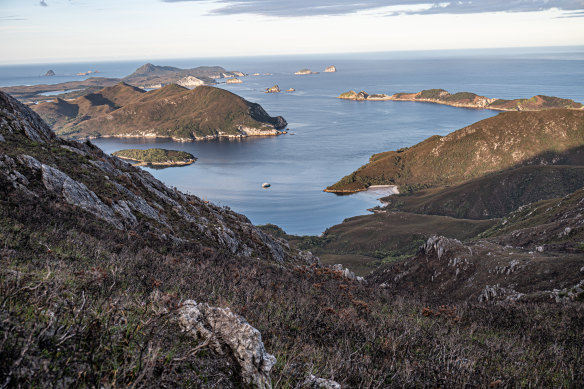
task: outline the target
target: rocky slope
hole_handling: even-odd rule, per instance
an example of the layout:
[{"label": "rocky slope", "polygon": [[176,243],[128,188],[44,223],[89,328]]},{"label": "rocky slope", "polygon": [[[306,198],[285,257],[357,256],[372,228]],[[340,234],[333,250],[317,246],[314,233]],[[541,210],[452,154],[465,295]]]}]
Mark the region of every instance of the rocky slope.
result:
[{"label": "rocky slope", "polygon": [[433,136],[418,144],[408,148],[376,154],[370,158],[370,162],[325,190],[331,192],[352,192],[364,190],[370,185],[385,184],[400,185],[400,193],[426,187],[457,184],[495,172],[525,165],[567,165],[580,163],[581,150],[584,145],[584,111],[555,109],[535,112],[507,112],[481,121],[442,137]]},{"label": "rocky slope", "polygon": [[[480,235],[480,239],[465,243],[455,239],[438,236],[431,237],[413,258],[387,266],[374,272],[368,279],[387,288],[416,292],[433,301],[476,299],[480,301],[503,300],[508,301],[527,300],[531,301],[551,299],[555,301],[574,299],[584,301],[584,188],[563,198],[534,203],[523,207],[511,214],[489,230]],[[425,285],[422,291],[417,285]]]},{"label": "rocky slope", "polygon": [[570,99],[564,99],[551,96],[538,95],[528,99],[527,98],[510,100],[483,97],[470,92],[460,92],[452,94],[446,90],[440,89],[431,89],[413,93],[397,93],[392,95],[382,94],[376,94],[370,95],[365,92],[357,93],[353,91],[343,93],[338,97],[343,99],[363,101],[364,100],[382,100],[405,101],[423,102],[447,105],[451,106],[464,108],[485,109],[504,111],[534,111],[546,109],[562,108],[575,109],[583,109],[584,105],[576,102]]},{"label": "rocky slope", "polygon": [[[13,99],[0,93],[0,338],[0,383],[6,387],[166,387],[187,386],[208,388],[267,387],[409,387],[512,386],[579,387],[583,385],[584,309],[575,288],[567,290],[558,300],[546,296],[541,302],[481,303],[475,295],[466,303],[440,308],[417,298],[428,284],[407,285],[402,290],[380,287],[375,278],[363,284],[341,267],[320,267],[313,255],[288,248],[288,243],[256,228],[243,216],[167,187],[146,173],[104,153],[90,144],[58,139],[36,114]],[[543,243],[543,253],[551,253],[556,244],[579,255],[579,193],[564,201],[528,209],[488,232],[490,245]],[[547,273],[548,283],[536,282],[545,293],[551,285],[571,285],[570,275]],[[507,270],[495,273],[487,285],[503,284]],[[505,227],[524,233],[514,236]],[[444,298],[439,304],[450,304],[452,299]]]},{"label": "rocky slope", "polygon": [[251,103],[228,91],[211,87],[201,86],[191,90],[172,84],[162,88],[148,92],[124,83],[118,84],[70,101],[59,100],[39,104],[31,107],[38,113],[62,136],[76,139],[100,137],[166,137],[181,141],[187,141],[225,137],[239,137],[263,135],[278,135],[287,124],[283,117],[271,117],[257,104]]}]

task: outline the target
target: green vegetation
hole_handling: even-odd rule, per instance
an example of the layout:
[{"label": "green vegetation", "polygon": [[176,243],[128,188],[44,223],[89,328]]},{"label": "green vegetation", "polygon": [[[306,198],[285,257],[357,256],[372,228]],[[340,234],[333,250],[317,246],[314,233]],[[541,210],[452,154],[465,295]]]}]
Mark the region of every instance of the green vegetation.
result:
[{"label": "green vegetation", "polygon": [[442,89],[431,89],[427,90],[422,90],[416,98],[425,99],[439,99],[445,94],[449,95],[449,94],[446,90]]},{"label": "green vegetation", "polygon": [[126,149],[117,151],[111,154],[124,159],[126,159],[156,165],[164,165],[168,166],[175,165],[183,165],[193,163],[196,159],[192,154],[183,151],[169,150],[157,148],[150,148],[148,149]]}]

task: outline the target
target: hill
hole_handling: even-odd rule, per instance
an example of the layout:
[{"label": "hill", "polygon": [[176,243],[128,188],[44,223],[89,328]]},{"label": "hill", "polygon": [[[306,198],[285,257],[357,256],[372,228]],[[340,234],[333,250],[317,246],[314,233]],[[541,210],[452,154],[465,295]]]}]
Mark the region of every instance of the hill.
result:
[{"label": "hill", "polygon": [[[108,155],[89,142],[80,143],[58,138],[36,113],[0,92],[0,368],[0,382],[7,387],[164,387],[187,386],[209,388],[337,386],[333,379],[345,387],[489,387],[506,386],[579,387],[583,385],[584,310],[579,293],[582,233],[582,190],[564,198],[530,206],[488,230],[474,252],[482,249],[478,266],[465,268],[468,250],[444,251],[445,245],[426,243],[425,247],[437,247],[434,258],[428,250],[418,263],[406,259],[399,262],[412,274],[383,272],[363,283],[341,268],[321,266],[312,254],[291,249],[288,243],[253,226],[245,216],[167,187],[146,172]],[[486,274],[489,300],[518,275],[517,291],[542,294],[493,304],[479,301],[473,291],[483,287]],[[493,245],[518,255],[520,263],[516,263],[486,250]],[[458,275],[462,271],[452,295],[440,288],[444,280]],[[438,257],[437,273],[426,273]],[[520,289],[531,277],[534,281],[528,290]],[[487,269],[472,280],[473,269]],[[469,299],[459,285],[470,289]],[[506,249],[506,239],[515,246]]]},{"label": "hill", "polygon": [[422,102],[440,104],[464,108],[485,109],[504,111],[532,111],[561,108],[568,109],[583,109],[584,105],[576,102],[570,99],[564,99],[551,96],[537,95],[530,98],[525,98],[510,100],[483,97],[471,92],[458,92],[453,94],[443,89],[429,89],[414,93],[406,93],[402,92],[391,95],[383,94],[374,94],[370,95],[363,91],[357,93],[353,91],[343,93],[337,97],[341,99],[364,101],[365,100],[382,100]]},{"label": "hill", "polygon": [[[584,218],[584,188],[562,198],[533,203],[519,208],[493,227],[480,235],[479,239],[464,243],[459,240],[437,236],[431,237],[413,258],[386,266],[373,272],[369,279],[391,289],[398,289],[413,292],[411,285],[428,285],[424,290],[415,290],[430,300],[439,300],[447,296],[452,299],[476,299],[480,301],[529,301],[551,299],[559,300],[573,298],[584,302]],[[550,278],[554,286],[550,288]]]},{"label": "hill", "polygon": [[433,136],[411,147],[377,154],[370,157],[370,162],[326,189],[325,191],[343,193],[365,190],[369,185],[392,184],[400,185],[400,193],[429,187],[458,184],[490,173],[524,165],[542,164],[567,165],[577,155],[581,155],[581,149],[584,145],[584,111],[555,109],[551,110],[528,112],[508,112],[483,120],[445,136]]},{"label": "hill", "polygon": [[203,86],[191,90],[173,84],[148,92],[124,83],[118,84],[70,101],[57,100],[52,102],[38,104],[31,107],[51,124],[59,135],[77,139],[99,137],[167,137],[182,141],[186,141],[224,137],[239,137],[263,135],[278,135],[287,124],[283,117],[271,117],[257,104],[251,103],[232,93],[221,89]]},{"label": "hill", "polygon": [[214,80],[220,78],[227,78],[237,76],[243,76],[243,73],[236,71],[228,71],[219,66],[204,66],[188,69],[184,69],[168,66],[159,66],[148,63],[139,68],[131,74],[121,80],[132,85],[147,87],[153,85],[164,85],[172,83],[177,83],[182,79],[186,77],[193,77],[207,83],[214,83]]}]

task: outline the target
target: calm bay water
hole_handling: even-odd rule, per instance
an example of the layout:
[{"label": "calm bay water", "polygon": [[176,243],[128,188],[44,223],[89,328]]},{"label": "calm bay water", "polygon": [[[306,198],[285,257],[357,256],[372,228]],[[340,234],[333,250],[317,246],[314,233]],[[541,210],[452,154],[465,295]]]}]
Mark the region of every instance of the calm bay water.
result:
[{"label": "calm bay water", "polygon": [[[567,52],[549,51],[522,53],[511,52],[467,55],[390,55],[307,57],[253,58],[226,58],[210,60],[178,60],[156,61],[155,64],[188,67],[215,65],[248,73],[272,73],[268,76],[250,76],[242,78],[243,84],[223,84],[217,85],[263,106],[271,116],[281,115],[289,122],[290,134],[274,137],[245,139],[238,141],[220,141],[177,143],[168,140],[102,139],[93,142],[109,153],[124,148],[162,147],[188,151],[197,157],[198,161],[190,166],[157,170],[144,168],[167,184],[246,214],[255,224],[274,223],[293,234],[317,234],[349,217],[368,213],[366,209],[379,204],[377,200],[384,193],[370,191],[348,196],[338,196],[321,190],[368,161],[371,154],[412,145],[434,134],[444,135],[480,120],[496,115],[495,111],[463,109],[431,104],[402,102],[357,102],[340,100],[335,97],[350,89],[379,93],[411,92],[431,88],[443,88],[452,92],[469,91],[492,97],[510,98],[529,97],[538,94],[552,95],[584,102],[584,55],[580,49]],[[0,66],[0,85],[29,84],[77,79],[76,72],[97,69],[101,72],[98,76],[119,77],[129,74],[145,62],[15,66]],[[282,90],[295,87],[296,93],[264,94],[263,90],[277,83]],[[302,68],[309,68],[321,74],[297,76],[292,73]],[[49,68],[62,75],[57,78],[41,77]],[[321,73],[330,64],[337,66],[338,73]],[[272,183],[271,189],[261,189],[262,182]]]}]

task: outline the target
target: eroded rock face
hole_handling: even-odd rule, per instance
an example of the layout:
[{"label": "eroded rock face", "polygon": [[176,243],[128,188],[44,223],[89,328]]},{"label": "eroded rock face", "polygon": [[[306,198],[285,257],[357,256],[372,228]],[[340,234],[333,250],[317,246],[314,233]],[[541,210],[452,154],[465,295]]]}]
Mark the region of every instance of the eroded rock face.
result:
[{"label": "eroded rock face", "polygon": [[276,362],[276,358],[265,351],[260,332],[249,324],[244,318],[232,312],[227,308],[212,307],[203,303],[198,304],[193,300],[186,300],[179,310],[178,321],[182,329],[198,339],[208,342],[211,348],[218,353],[223,354],[228,353],[234,360],[240,369],[241,377],[246,384],[261,389],[272,387],[269,372]]}]

